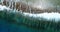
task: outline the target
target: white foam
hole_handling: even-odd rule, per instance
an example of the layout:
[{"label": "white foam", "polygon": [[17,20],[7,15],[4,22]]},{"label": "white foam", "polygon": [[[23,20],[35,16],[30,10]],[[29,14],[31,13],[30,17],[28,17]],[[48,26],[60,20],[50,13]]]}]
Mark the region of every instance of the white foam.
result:
[{"label": "white foam", "polygon": [[5,9],[10,10],[10,8],[5,6],[0,5],[0,10],[4,10]]},{"label": "white foam", "polygon": [[37,17],[41,18],[41,17],[45,19],[50,20],[55,19],[55,21],[59,21],[60,19],[60,13],[56,13],[52,12],[53,13],[46,13],[34,14],[28,13],[24,13],[25,17],[27,15],[30,17],[36,17],[37,19]]},{"label": "white foam", "polygon": [[[60,20],[60,13],[56,13],[52,12],[53,13],[46,13],[48,12],[44,13],[36,14],[27,13],[23,12],[24,16],[34,17],[37,18],[37,17],[42,18],[40,17],[47,19],[48,20],[55,19],[55,21],[56,21]],[[9,10],[11,9],[5,6],[0,5],[0,10],[4,10],[5,9]],[[18,12],[16,11],[11,11],[14,12]]]}]

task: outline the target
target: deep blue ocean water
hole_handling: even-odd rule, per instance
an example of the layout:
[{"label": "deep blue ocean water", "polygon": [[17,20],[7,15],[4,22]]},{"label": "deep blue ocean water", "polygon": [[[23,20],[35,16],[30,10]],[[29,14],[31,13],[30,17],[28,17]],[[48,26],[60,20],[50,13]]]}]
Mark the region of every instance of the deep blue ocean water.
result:
[{"label": "deep blue ocean water", "polygon": [[27,27],[20,25],[19,26],[15,24],[11,23],[13,24],[7,22],[6,20],[2,19],[0,19],[0,32],[40,32],[40,31],[35,29],[31,29]]}]

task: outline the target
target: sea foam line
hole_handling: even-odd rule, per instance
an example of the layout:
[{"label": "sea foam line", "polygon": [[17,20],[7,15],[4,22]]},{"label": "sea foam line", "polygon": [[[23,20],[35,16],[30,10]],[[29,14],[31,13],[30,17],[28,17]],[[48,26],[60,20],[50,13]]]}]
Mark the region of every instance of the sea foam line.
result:
[{"label": "sea foam line", "polygon": [[[41,17],[48,20],[55,19],[55,21],[59,21],[60,19],[60,13],[56,12],[46,13],[48,12],[37,14],[35,14],[23,12],[24,16],[26,16],[33,17],[38,18],[36,17],[41,18]],[[12,10],[8,7],[4,6],[0,5],[0,10],[5,10],[3,9]],[[17,12],[19,11],[15,11],[13,12]]]}]

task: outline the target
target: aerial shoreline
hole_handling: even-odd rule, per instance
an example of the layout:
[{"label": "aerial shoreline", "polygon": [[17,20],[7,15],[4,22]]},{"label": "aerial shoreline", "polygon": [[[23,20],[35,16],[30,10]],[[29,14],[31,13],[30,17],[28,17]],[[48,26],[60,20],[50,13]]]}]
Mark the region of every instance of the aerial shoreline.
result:
[{"label": "aerial shoreline", "polygon": [[[21,15],[20,8],[19,11],[18,10],[16,10],[14,12],[13,7],[11,7],[12,10],[8,9],[5,11],[5,10],[3,10],[3,8],[2,8],[2,10],[0,11],[2,13],[0,14],[0,18],[2,18],[5,19],[11,22],[11,23],[23,24],[23,25],[26,25],[27,27],[31,27],[36,29],[41,29],[41,30],[49,30],[50,31],[51,30],[52,31],[53,28],[53,31],[57,31],[60,30],[60,24],[59,23],[60,23],[60,13],[58,13],[59,11],[56,14],[55,12],[48,13],[49,11],[47,10],[46,11],[48,11],[47,13],[45,13],[43,12],[43,13],[40,13],[41,11],[39,12],[39,14],[37,13],[36,15],[35,13],[30,13],[30,12],[27,12],[25,11],[26,9],[22,9],[22,14]],[[16,6],[18,6],[16,9],[18,9],[19,5],[18,4]],[[5,7],[5,6],[2,6],[2,7]],[[36,8],[32,10],[35,10]],[[19,12],[19,13],[16,13],[16,12]],[[40,16],[43,18],[40,18]],[[27,7],[25,6],[25,8]],[[6,9],[6,8],[4,8],[4,9]],[[56,21],[57,19],[58,21]],[[22,6],[23,7],[24,5]],[[1,6],[0,9],[1,9]],[[26,12],[24,13],[24,12]],[[20,3],[19,3],[20,4]],[[27,11],[28,11],[28,10]],[[39,10],[38,10],[39,11]],[[43,10],[42,10],[43,11]],[[50,10],[51,11],[51,10]]]},{"label": "aerial shoreline", "polygon": [[[30,28],[39,29],[39,30],[48,30],[48,29],[52,29],[53,28],[53,31],[57,30],[57,31],[60,30],[60,28],[56,27],[59,26],[60,20],[57,21],[54,21],[60,18],[59,14],[60,15],[60,13],[56,13],[55,15],[54,13],[50,14],[48,12],[47,14],[42,14],[42,16],[44,16],[44,17],[40,18],[41,15],[39,16],[39,14],[38,14],[37,15],[35,14],[35,16],[34,16],[34,14],[30,14],[30,13],[24,13],[25,12],[21,13],[19,12],[18,14],[17,11],[15,13],[14,10],[8,10],[8,9],[7,10],[5,8],[3,8],[3,10],[0,11],[0,18],[3,19],[7,20],[9,23],[13,23],[16,24],[16,23],[20,25],[24,25]],[[51,20],[47,20],[48,19],[48,17],[50,17]],[[48,16],[46,19],[43,18],[45,17]],[[3,5],[2,7],[4,7]],[[35,18],[35,16],[37,17]],[[59,16],[58,18],[57,16]],[[41,19],[39,20],[39,18]],[[54,15],[54,16],[51,16]],[[54,17],[54,18],[51,17]],[[51,15],[49,16],[49,15]],[[56,18],[54,19],[54,18]],[[0,8],[1,8],[1,7]],[[38,16],[39,16],[39,17]],[[52,25],[53,24],[53,25]],[[46,25],[46,26],[45,26]]]}]

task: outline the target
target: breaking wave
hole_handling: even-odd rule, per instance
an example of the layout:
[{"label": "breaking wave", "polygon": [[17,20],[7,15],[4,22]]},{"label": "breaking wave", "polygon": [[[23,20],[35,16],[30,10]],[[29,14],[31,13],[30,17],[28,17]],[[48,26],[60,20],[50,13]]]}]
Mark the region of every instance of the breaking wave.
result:
[{"label": "breaking wave", "polygon": [[[56,12],[46,13],[48,12],[37,14],[35,14],[23,12],[23,16],[27,16],[36,18],[40,18],[38,19],[43,18],[49,20],[53,20],[54,18],[55,22],[60,20],[60,13]],[[8,9],[7,10],[7,11],[11,10],[13,10],[8,7],[0,5],[0,10]],[[20,10],[20,12],[15,10],[11,12],[17,13],[16,12],[22,13]]]}]

